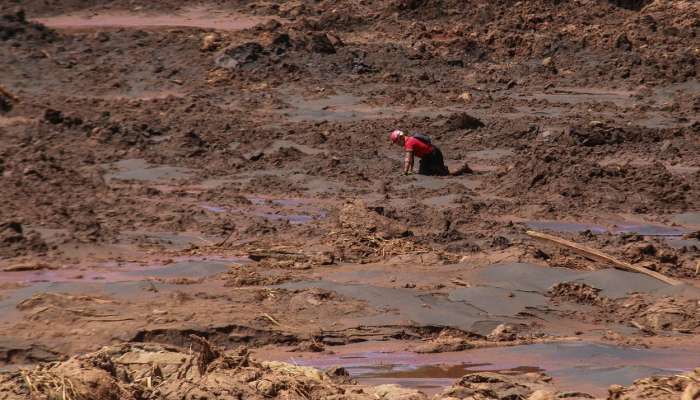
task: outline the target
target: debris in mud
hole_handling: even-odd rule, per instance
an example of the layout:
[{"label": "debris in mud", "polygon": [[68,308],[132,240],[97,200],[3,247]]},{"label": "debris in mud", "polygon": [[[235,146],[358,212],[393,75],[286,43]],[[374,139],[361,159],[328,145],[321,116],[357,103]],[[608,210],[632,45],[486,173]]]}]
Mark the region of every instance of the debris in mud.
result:
[{"label": "debris in mud", "polygon": [[462,332],[449,329],[443,329],[437,337],[425,343],[418,346],[413,349],[416,353],[436,353],[460,351],[472,348],[475,346],[469,342],[474,338],[471,336],[467,335]]},{"label": "debris in mud", "polygon": [[553,286],[549,291],[548,296],[555,301],[565,301],[594,306],[596,311],[582,316],[584,319],[596,322],[608,321],[635,326],[646,334],[652,334],[665,331],[694,332],[700,327],[700,305],[696,299],[679,298],[667,296],[659,297],[646,294],[634,294],[618,299],[611,299],[600,295],[600,290],[582,283],[572,282],[565,282]]},{"label": "debris in mud", "polygon": [[215,62],[218,67],[229,69],[236,69],[256,61],[260,58],[264,50],[260,44],[254,42],[251,42],[240,45],[226,48],[216,57]]},{"label": "debris in mud", "polygon": [[220,37],[214,33],[210,33],[205,35],[202,39],[202,44],[200,49],[205,52],[214,51],[218,49],[220,45]]},{"label": "debris in mud", "polygon": [[392,397],[394,393],[410,394],[417,399],[426,398],[417,391],[393,387],[364,387],[350,384],[346,375],[336,370],[330,375],[312,368],[297,366],[280,362],[259,362],[251,359],[246,348],[229,351],[222,351],[202,337],[190,336],[195,344],[190,352],[174,347],[151,344],[126,344],[102,348],[98,351],[54,364],[43,364],[30,370],[0,374],[0,398],[64,398],[101,400],[106,399],[140,399],[145,398],[164,399],[187,398],[273,398],[277,399],[302,398],[311,400],[352,398],[358,400],[383,398],[394,399],[409,397]]},{"label": "debris in mud", "polygon": [[632,385],[625,387],[614,385],[610,387],[608,400],[639,400],[643,399],[670,400],[675,399],[688,400],[697,399],[700,394],[700,388],[697,383],[700,382],[700,368],[695,370],[667,377],[652,377],[636,380]]},{"label": "debris in mud", "polygon": [[584,283],[572,282],[563,282],[555,285],[549,290],[548,295],[551,299],[560,299],[581,304],[596,305],[601,305],[605,299],[599,295],[601,290],[590,286]]}]

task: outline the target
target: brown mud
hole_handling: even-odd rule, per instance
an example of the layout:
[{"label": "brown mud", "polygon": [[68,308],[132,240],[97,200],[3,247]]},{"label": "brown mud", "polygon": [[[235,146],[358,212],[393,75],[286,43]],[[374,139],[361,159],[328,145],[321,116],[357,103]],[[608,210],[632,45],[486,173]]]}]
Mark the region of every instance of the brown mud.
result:
[{"label": "brown mud", "polygon": [[[700,392],[693,352],[700,344],[700,66],[697,62],[700,2],[655,0],[499,1],[344,1],[234,2],[26,0],[0,3],[0,201],[0,398],[324,398],[437,399],[696,398]],[[443,151],[451,171],[467,163],[473,172],[450,177],[401,176],[402,150],[387,143],[389,130],[428,133]],[[545,231],[683,281],[675,287],[638,273],[622,271],[528,237],[526,230]]]}]

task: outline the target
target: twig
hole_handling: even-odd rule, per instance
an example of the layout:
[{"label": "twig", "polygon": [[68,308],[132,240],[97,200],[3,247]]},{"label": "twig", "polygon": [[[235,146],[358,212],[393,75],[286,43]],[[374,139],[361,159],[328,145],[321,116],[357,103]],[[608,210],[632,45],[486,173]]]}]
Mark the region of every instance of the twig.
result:
[{"label": "twig", "polygon": [[232,230],[226,238],[222,241],[216,244],[215,243],[215,247],[220,247],[224,245],[233,235],[235,232],[235,230]]},{"label": "twig", "polygon": [[271,316],[269,315],[270,314],[264,313],[261,315],[265,317],[275,324],[281,327],[282,325]]}]

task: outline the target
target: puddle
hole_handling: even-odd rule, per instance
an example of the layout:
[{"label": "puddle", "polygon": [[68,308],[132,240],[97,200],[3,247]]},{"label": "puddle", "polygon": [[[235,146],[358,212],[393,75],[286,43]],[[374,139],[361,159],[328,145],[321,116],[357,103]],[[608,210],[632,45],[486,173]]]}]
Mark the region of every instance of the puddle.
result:
[{"label": "puddle", "polygon": [[585,342],[539,344],[478,349],[457,352],[433,354],[418,354],[405,351],[385,350],[385,344],[377,342],[361,346],[353,345],[334,347],[334,354],[329,355],[289,353],[275,357],[283,361],[323,369],[335,366],[342,366],[360,383],[372,385],[390,383],[423,390],[429,394],[437,392],[453,383],[457,379],[470,372],[493,371],[514,374],[528,372],[543,371],[553,376],[555,385],[561,390],[584,390],[596,395],[604,395],[611,384],[629,385],[636,379],[653,375],[672,374],[691,369],[700,364],[700,355],[693,353],[690,357],[687,349],[642,349],[618,347],[605,344]]},{"label": "puddle", "polygon": [[666,238],[665,242],[671,247],[677,249],[684,249],[682,248],[691,249],[694,247],[698,250],[694,251],[700,251],[700,239],[687,239],[671,237],[670,238]]},{"label": "puddle", "polygon": [[547,230],[564,233],[576,233],[586,231],[590,231],[594,233],[601,234],[608,232],[608,229],[599,225],[591,224],[556,221],[528,221],[526,224],[528,228],[538,230]]},{"label": "puddle", "polygon": [[103,165],[114,172],[109,172],[104,175],[105,181],[109,183],[114,180],[129,180],[151,182],[181,179],[190,177],[194,171],[190,169],[186,168],[163,165],[152,165],[142,159],[128,159],[113,163]]},{"label": "puddle", "polygon": [[292,289],[298,289],[319,288],[333,291],[343,296],[365,301],[376,309],[383,311],[381,315],[362,318],[361,324],[372,326],[378,326],[412,324],[420,326],[451,326],[483,335],[487,335],[498,324],[513,320],[508,318],[493,318],[478,308],[464,302],[451,300],[442,295],[430,294],[408,289],[394,288],[357,284],[344,284],[327,281],[309,281],[288,283],[277,287]]},{"label": "puddle", "polygon": [[100,12],[89,14],[71,14],[35,19],[39,22],[52,28],[75,29],[118,28],[178,27],[187,27],[234,31],[248,29],[272,19],[270,17],[254,16],[211,10],[199,7],[193,7],[174,14],[120,13]]},{"label": "puddle", "polygon": [[684,284],[675,286],[671,286],[646,275],[609,268],[593,271],[583,272],[565,268],[540,266],[526,263],[505,263],[465,271],[462,276],[463,280],[477,286],[486,286],[504,289],[545,294],[554,284],[562,282],[582,282],[601,290],[601,295],[612,298],[619,298],[635,292],[640,292],[661,295],[687,296],[700,299],[700,288]]},{"label": "puddle", "polygon": [[696,211],[692,212],[688,212],[675,215],[672,219],[675,222],[682,225],[689,225],[693,226],[700,227],[700,211]]},{"label": "puddle", "polygon": [[557,221],[540,220],[536,221],[527,221],[526,224],[529,228],[539,230],[548,230],[556,232],[569,233],[576,233],[585,231],[589,231],[599,234],[607,233],[616,234],[629,234],[634,233],[645,236],[682,236],[690,231],[689,229],[650,224],[620,223],[616,224],[609,228],[595,224]]},{"label": "puddle", "polygon": [[106,263],[92,267],[72,268],[66,268],[54,270],[20,271],[16,272],[0,272],[0,283],[23,283],[28,284],[47,283],[84,282],[99,282],[106,283],[142,281],[152,278],[202,278],[215,275],[229,270],[231,265],[235,263],[241,263],[245,260],[240,258],[218,259],[196,259],[182,259],[171,264],[146,266],[134,263],[127,263],[120,265],[113,263]]},{"label": "puddle", "polygon": [[197,233],[189,233],[183,232],[179,233],[163,232],[141,231],[122,231],[119,237],[120,241],[131,243],[138,246],[160,246],[168,249],[179,250],[185,249],[189,247],[193,244],[205,244],[210,245],[221,239],[219,238],[205,237]]},{"label": "puddle", "polygon": [[[207,204],[202,204],[201,207],[209,211],[217,213],[244,213],[248,215],[258,216],[271,221],[287,221],[292,224],[305,224],[325,218],[328,215],[326,211],[312,205],[307,201],[300,199],[267,199],[255,197],[248,197],[253,205],[252,209],[246,208],[231,208]],[[282,210],[277,209],[282,207]]]},{"label": "puddle", "polygon": [[[363,317],[354,322],[364,326],[406,325],[452,327],[482,335],[488,335],[498,324],[506,322],[521,323],[523,319],[522,314],[550,307],[545,295],[553,285],[562,282],[580,282],[601,289],[601,295],[614,299],[624,297],[631,293],[640,292],[661,296],[670,295],[700,299],[700,289],[687,285],[671,286],[643,274],[612,269],[605,269],[584,272],[565,268],[547,267],[524,263],[509,263],[477,268],[464,267],[458,270],[463,281],[468,282],[471,286],[433,293],[407,288],[386,287],[378,283],[374,285],[339,282],[335,279],[374,280],[378,271],[339,272],[332,274],[322,280],[287,283],[276,287],[290,289],[301,289],[318,288],[335,292],[342,296],[365,302],[382,314]],[[408,270],[402,275],[411,275],[412,271]]]}]

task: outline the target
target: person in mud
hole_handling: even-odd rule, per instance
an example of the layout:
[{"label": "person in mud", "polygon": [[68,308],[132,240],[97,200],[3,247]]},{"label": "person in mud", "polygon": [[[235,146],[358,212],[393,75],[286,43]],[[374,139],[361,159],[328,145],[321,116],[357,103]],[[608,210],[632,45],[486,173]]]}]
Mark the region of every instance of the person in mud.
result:
[{"label": "person in mud", "polygon": [[399,130],[395,130],[390,133],[390,140],[397,145],[403,146],[405,150],[404,167],[403,171],[405,175],[409,175],[413,173],[414,160],[416,156],[421,159],[418,173],[422,175],[443,176],[450,175],[449,169],[445,166],[443,156],[441,150],[434,144],[428,136],[421,134],[407,134]]}]

